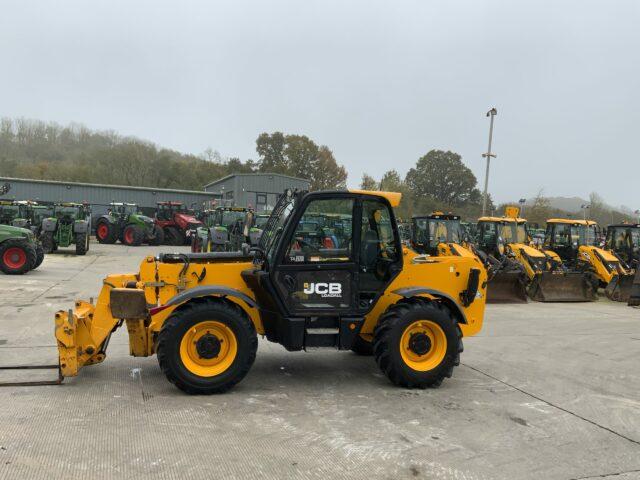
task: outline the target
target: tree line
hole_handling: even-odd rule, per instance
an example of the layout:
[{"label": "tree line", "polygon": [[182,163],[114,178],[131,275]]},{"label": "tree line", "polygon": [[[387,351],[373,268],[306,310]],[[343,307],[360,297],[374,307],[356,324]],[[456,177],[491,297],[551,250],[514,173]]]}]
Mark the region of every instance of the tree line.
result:
[{"label": "tree line", "polygon": [[305,135],[286,135],[280,132],[260,134],[256,141],[257,160],[242,160],[236,157],[225,158],[211,148],[199,155],[185,154],[169,149],[159,147],[151,142],[120,135],[112,131],[94,131],[77,124],[63,126],[53,123],[34,120],[2,118],[0,122],[0,175],[11,177],[161,188],[201,190],[205,183],[233,173],[274,172],[309,179],[313,189],[342,188],[346,186],[347,173],[344,167],[338,164],[332,152],[327,146],[319,145]]},{"label": "tree line", "polygon": [[[472,171],[464,164],[460,155],[452,151],[431,150],[419,159],[413,168],[408,171],[403,179],[396,170],[389,170],[378,180],[367,173],[363,174],[360,187],[365,190],[400,191],[403,195],[401,204],[398,210],[398,216],[404,220],[408,220],[414,214],[428,214],[434,211],[453,212],[460,215],[464,218],[475,219],[479,217],[481,213],[482,195],[477,186],[478,182]],[[488,199],[489,211],[494,208],[490,195]]]}]

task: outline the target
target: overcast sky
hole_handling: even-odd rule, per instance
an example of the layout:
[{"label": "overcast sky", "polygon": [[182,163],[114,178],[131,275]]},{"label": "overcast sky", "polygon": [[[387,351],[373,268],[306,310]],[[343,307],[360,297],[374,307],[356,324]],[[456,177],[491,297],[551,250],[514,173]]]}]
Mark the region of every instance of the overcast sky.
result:
[{"label": "overcast sky", "polygon": [[611,204],[640,208],[638,140],[640,128],[640,1],[385,1],[156,1],[3,1],[0,17],[0,116],[37,118],[62,123],[79,122],[95,129],[111,129],[184,152],[199,153],[211,146],[226,156],[256,159],[255,139],[262,131],[306,134],[320,144],[327,144],[349,172],[349,186],[357,186],[364,170],[379,178],[386,169],[395,168],[403,175],[429,149],[456,150],[482,183],[488,131],[487,109],[497,107],[493,150],[499,155],[492,165],[490,191],[498,202],[534,195],[543,187],[546,195],[584,196],[595,190]]}]

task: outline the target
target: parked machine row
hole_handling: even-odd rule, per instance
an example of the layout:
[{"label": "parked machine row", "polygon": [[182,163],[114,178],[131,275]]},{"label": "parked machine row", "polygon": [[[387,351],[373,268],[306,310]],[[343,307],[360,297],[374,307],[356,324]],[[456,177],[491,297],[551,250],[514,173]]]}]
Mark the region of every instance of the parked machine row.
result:
[{"label": "parked machine row", "polygon": [[640,256],[640,225],[632,224],[609,225],[604,236],[595,221],[555,218],[548,220],[542,242],[534,242],[526,220],[519,217],[519,208],[509,206],[502,217],[481,217],[477,223],[474,237],[464,230],[458,216],[438,212],[425,216],[413,216],[409,244],[416,252],[435,256],[449,245],[464,245],[482,260],[489,273],[488,303],[526,302],[528,298],[543,302],[570,302],[593,301],[598,298],[598,289],[602,287],[608,299],[635,304],[638,294],[631,294],[640,288],[636,274]]}]

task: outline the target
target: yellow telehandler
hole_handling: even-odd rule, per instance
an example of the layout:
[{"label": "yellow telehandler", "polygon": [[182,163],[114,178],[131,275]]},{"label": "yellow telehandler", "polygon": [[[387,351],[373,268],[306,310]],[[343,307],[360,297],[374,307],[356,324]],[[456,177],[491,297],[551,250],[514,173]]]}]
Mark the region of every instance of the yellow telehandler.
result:
[{"label": "yellow telehandler", "polygon": [[[55,313],[55,332],[59,353],[59,366],[62,377],[77,376],[82,367],[103,362],[109,340],[116,329],[125,324],[128,330],[131,356],[157,355],[160,367],[170,382],[189,394],[211,394],[225,391],[243,379],[255,360],[259,334],[291,351],[320,347],[369,350],[385,375],[395,384],[407,388],[435,387],[452,374],[462,351],[462,337],[476,334],[482,328],[487,277],[478,259],[459,256],[435,257],[416,262],[402,245],[393,211],[402,197],[399,193],[355,191],[287,192],[281,196],[265,227],[259,245],[252,252],[230,252],[162,254],[144,259],[137,273],[107,275],[96,302],[77,301],[73,309]],[[316,235],[308,236],[306,216],[340,214],[342,227],[330,243]]]},{"label": "yellow telehandler", "polygon": [[589,281],[581,274],[563,270],[557,267],[548,254],[532,246],[526,219],[519,217],[519,209],[515,207],[506,207],[504,217],[483,217],[478,220],[478,249],[481,256],[490,265],[489,272],[488,303],[503,303],[526,302],[528,297],[541,302],[573,302],[592,301],[597,299],[596,292]]},{"label": "yellow telehandler", "polygon": [[595,288],[600,287],[605,288],[605,294],[610,300],[627,302],[633,281],[634,273],[614,252],[600,247],[598,242],[599,230],[597,223],[591,220],[554,218],[548,219],[544,245],[545,252],[557,262],[561,262],[564,268],[582,273],[591,278]]}]

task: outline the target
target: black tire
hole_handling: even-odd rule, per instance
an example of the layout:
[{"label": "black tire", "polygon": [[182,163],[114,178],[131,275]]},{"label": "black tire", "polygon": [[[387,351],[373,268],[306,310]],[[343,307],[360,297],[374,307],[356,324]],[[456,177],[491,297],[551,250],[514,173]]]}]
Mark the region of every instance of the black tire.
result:
[{"label": "black tire", "polygon": [[148,244],[152,246],[158,246],[163,244],[164,242],[165,237],[163,229],[157,225],[153,225],[153,238],[149,238]]},{"label": "black tire", "polygon": [[[113,244],[117,242],[118,236],[118,229],[117,225],[111,223],[105,220],[97,221],[96,228],[96,238],[100,244]],[[105,229],[106,234],[101,234],[102,229]]]},{"label": "black tire", "polygon": [[136,225],[130,224],[123,229],[122,237],[121,239],[122,243],[128,246],[138,246],[142,244],[144,237],[144,232],[141,227]]},{"label": "black tire", "polygon": [[[417,298],[413,298],[401,301],[391,306],[387,310],[380,318],[374,334],[374,355],[378,365],[386,376],[396,385],[406,388],[417,388],[438,387],[445,378],[450,378],[455,366],[459,365],[460,354],[463,350],[462,334],[457,322],[451,311],[443,303]],[[431,369],[424,371],[415,370],[406,363],[401,354],[400,349],[401,338],[407,327],[420,320],[427,320],[437,325],[443,332],[446,339],[446,349],[442,360]]]},{"label": "black tire", "polygon": [[37,243],[35,247],[36,256],[35,259],[34,265],[32,265],[31,270],[33,270],[39,267],[42,263],[44,259],[45,253],[44,255],[44,250],[41,244]]},{"label": "black tire", "polygon": [[75,247],[76,255],[81,255],[79,256],[85,255],[88,249],[87,247],[88,241],[88,233],[75,233]]},{"label": "black tire", "polygon": [[185,237],[180,230],[174,227],[165,227],[164,232],[165,244],[173,246],[183,246],[185,243]]},{"label": "black tire", "polygon": [[[161,369],[169,381],[188,394],[211,394],[225,392],[243,379],[255,361],[258,343],[256,331],[252,321],[239,306],[228,300],[214,299],[204,299],[194,300],[182,306],[171,314],[162,327],[158,337],[157,348],[158,361]],[[183,337],[200,322],[213,320],[222,323],[232,331],[237,343],[237,352],[230,366],[220,374],[209,377],[200,376],[193,373],[184,365],[180,353],[180,347]]]},{"label": "black tire", "polygon": [[[16,275],[20,275],[29,271],[36,261],[36,251],[34,246],[22,240],[14,239],[8,239],[0,245],[0,268],[5,274]],[[19,261],[11,259],[11,261],[16,263],[7,262],[5,255],[11,255],[10,251],[19,251]]]},{"label": "black tire", "polygon": [[373,356],[373,342],[370,342],[364,339],[359,335],[357,335],[352,345],[351,350],[358,355],[365,356]]},{"label": "black tire", "polygon": [[55,243],[53,237],[53,232],[43,232],[41,235],[40,240],[45,254],[49,254],[55,250]]}]

